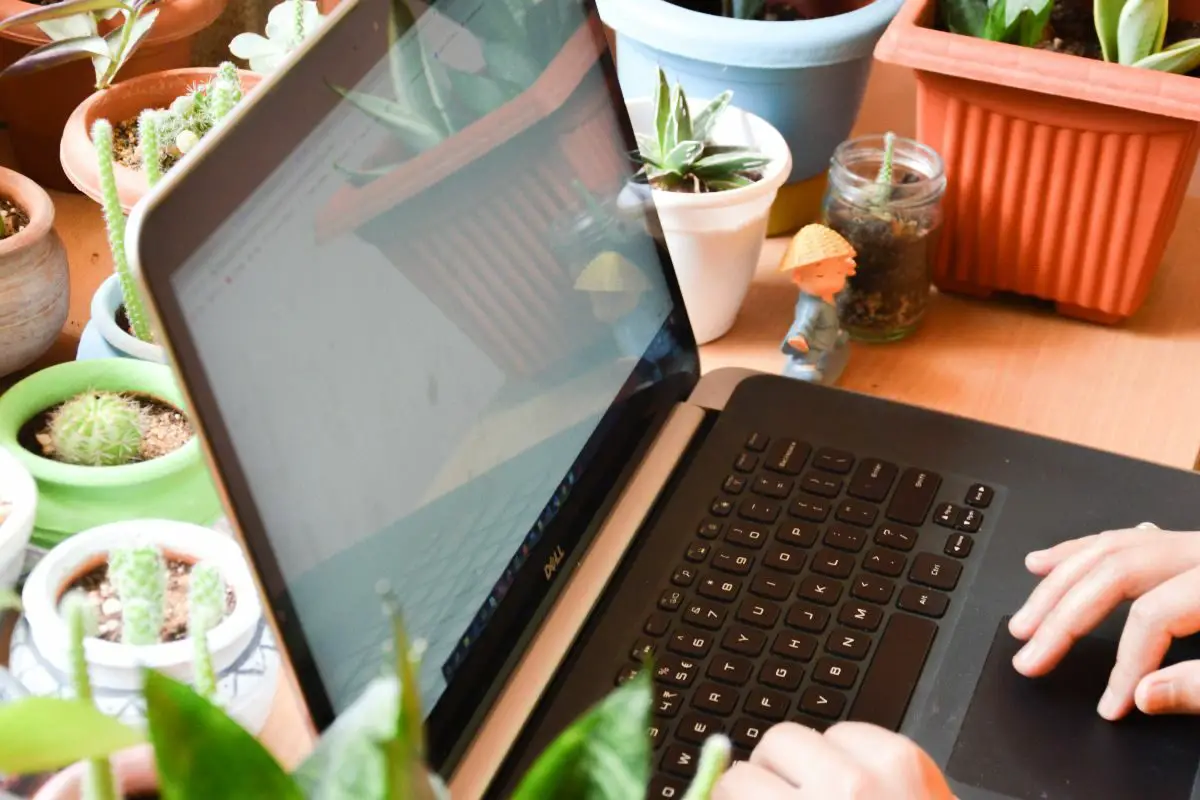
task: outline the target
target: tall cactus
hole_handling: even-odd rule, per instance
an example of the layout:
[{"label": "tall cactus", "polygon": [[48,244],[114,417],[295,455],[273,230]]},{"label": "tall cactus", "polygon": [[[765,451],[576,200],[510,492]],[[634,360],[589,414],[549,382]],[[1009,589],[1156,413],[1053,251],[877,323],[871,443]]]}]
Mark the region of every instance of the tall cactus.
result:
[{"label": "tall cactus", "polygon": [[876,188],[876,205],[881,207],[886,205],[892,198],[894,175],[895,134],[889,131],[884,136],[884,149],[880,167],[875,180]]},{"label": "tall cactus", "polygon": [[[93,703],[93,695],[85,653],[84,640],[86,636],[94,636],[96,632],[96,621],[85,594],[79,590],[73,590],[62,600],[61,609],[67,623],[71,677],[74,693],[80,702]],[[107,759],[102,757],[89,759],[87,779],[84,787],[83,800],[115,800],[119,797],[111,766]]]},{"label": "tall cactus", "polygon": [[193,566],[190,574],[189,597],[189,635],[193,643],[194,687],[199,694],[211,699],[216,693],[216,678],[207,639],[209,631],[218,624],[223,617],[226,599],[226,585],[216,565],[202,562]]},{"label": "tall cactus", "polygon": [[145,109],[138,118],[138,139],[143,171],[146,175],[148,186],[153,187],[162,179],[162,145],[160,135],[160,118],[163,112],[157,109]]},{"label": "tall cactus", "polygon": [[120,600],[122,611],[122,641],[126,644],[140,646],[160,643],[164,618],[167,582],[167,569],[161,550],[151,545],[114,549],[109,555],[108,577]]}]

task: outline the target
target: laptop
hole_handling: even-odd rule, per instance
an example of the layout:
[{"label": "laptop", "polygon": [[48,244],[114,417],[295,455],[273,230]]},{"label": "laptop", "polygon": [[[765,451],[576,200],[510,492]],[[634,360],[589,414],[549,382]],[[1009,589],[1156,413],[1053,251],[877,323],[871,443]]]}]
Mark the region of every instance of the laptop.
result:
[{"label": "laptop", "polygon": [[[427,643],[421,678],[431,761],[459,798],[506,797],[534,758],[571,720],[631,675],[646,652],[655,659],[652,798],[681,798],[704,737],[725,731],[742,759],[773,723],[789,719],[822,729],[840,720],[867,720],[912,737],[943,767],[959,799],[1199,798],[1200,729],[1195,719],[1138,717],[1110,725],[1094,712],[1116,650],[1121,614],[1084,639],[1050,677],[1029,681],[1013,671],[1006,622],[1034,585],[1023,555],[1070,537],[1152,521],[1164,528],[1200,528],[1200,478],[1193,474],[853,393],[735,369],[705,374],[652,203],[631,187],[634,141],[599,18],[586,0],[434,0],[411,14],[382,0],[346,0],[325,28],[180,164],[131,215],[130,248],[234,524],[258,573],[266,604],[316,730],[326,728],[378,671],[388,634],[376,591],[383,583],[399,596],[411,633]],[[1196,642],[1180,641],[1170,659],[1196,656]]]}]

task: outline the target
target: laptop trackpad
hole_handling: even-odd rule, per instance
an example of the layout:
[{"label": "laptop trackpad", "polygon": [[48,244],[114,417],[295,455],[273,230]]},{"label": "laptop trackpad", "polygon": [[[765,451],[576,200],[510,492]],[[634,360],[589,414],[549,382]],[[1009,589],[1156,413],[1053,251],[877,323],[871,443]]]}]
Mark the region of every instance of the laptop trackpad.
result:
[{"label": "laptop trackpad", "polygon": [[[1017,673],[1010,662],[1022,643],[1008,634],[1006,617],[999,627],[947,767],[947,774],[957,781],[1019,800],[1121,800],[1154,796],[1155,800],[1189,800],[1200,758],[1200,717],[1148,717],[1136,711],[1124,720],[1113,724],[1100,718],[1095,710],[1115,658],[1117,642],[1091,636],[1079,642],[1057,669],[1043,679],[1031,680]],[[1168,657],[1168,663],[1200,657],[1200,647],[1195,642],[1177,643]]]}]

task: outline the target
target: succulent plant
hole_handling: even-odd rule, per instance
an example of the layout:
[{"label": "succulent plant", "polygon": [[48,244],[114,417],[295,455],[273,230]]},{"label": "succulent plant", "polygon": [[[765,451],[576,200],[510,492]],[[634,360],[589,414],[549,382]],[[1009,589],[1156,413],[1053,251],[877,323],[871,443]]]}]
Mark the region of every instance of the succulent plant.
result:
[{"label": "succulent plant", "polygon": [[133,462],[139,458],[142,440],[143,411],[137,402],[119,394],[109,392],[89,391],[78,395],[60,405],[52,414],[48,428],[50,444],[57,459],[65,463],[88,466],[117,466]]},{"label": "succulent plant", "polygon": [[1188,73],[1200,66],[1200,38],[1189,39],[1164,47],[1169,8],[1168,0],[1094,0],[1094,23],[1105,61],[1180,74]]},{"label": "succulent plant", "polygon": [[639,173],[655,188],[680,191],[709,192],[733,189],[751,185],[755,180],[755,173],[771,162],[767,156],[749,148],[716,145],[709,139],[714,125],[729,105],[732,95],[729,91],[724,92],[693,117],[683,88],[677,83],[673,90],[669,85],[665,74],[660,67],[654,99],[655,117],[653,135],[638,134],[638,155],[644,166]]},{"label": "succulent plant", "polygon": [[[237,67],[231,62],[224,62],[218,67],[216,75],[208,82],[194,86],[173,101],[168,109],[146,109],[139,118],[139,143],[143,170],[150,186],[156,185],[165,170],[179,158],[187,153],[228,115],[244,95]],[[147,141],[145,133],[148,124],[151,141]]]},{"label": "succulent plant", "polygon": [[168,575],[165,560],[160,550],[152,545],[138,545],[111,550],[108,560],[108,578],[120,599],[122,614],[122,641],[126,644],[141,646],[159,643],[164,619]]},{"label": "succulent plant", "polygon": [[189,614],[188,631],[194,647],[194,689],[203,697],[212,698],[216,691],[216,678],[207,641],[208,632],[220,622],[224,614],[226,598],[226,588],[224,580],[216,566],[206,561],[193,566],[189,576]]},{"label": "succulent plant", "polygon": [[253,32],[240,33],[229,42],[229,50],[235,57],[246,60],[253,71],[264,74],[274,71],[284,59],[320,27],[325,18],[319,11],[318,3],[313,0],[284,0],[269,11],[264,36]]}]

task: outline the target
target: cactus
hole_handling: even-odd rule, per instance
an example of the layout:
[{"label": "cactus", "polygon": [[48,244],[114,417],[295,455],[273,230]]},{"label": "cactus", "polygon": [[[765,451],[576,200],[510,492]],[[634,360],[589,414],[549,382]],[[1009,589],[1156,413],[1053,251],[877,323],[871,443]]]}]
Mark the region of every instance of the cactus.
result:
[{"label": "cactus", "polygon": [[[238,70],[232,62],[223,62],[217,69],[215,76],[208,82],[190,87],[188,91],[174,100],[166,111],[158,112],[159,135],[157,144],[160,166],[164,155],[177,158],[187,153],[234,108],[243,96]],[[152,179],[148,171],[147,178]]]},{"label": "cactus", "polygon": [[[96,621],[86,597],[80,590],[74,590],[64,597],[61,606],[67,624],[69,644],[69,660],[73,687],[77,700],[92,704],[93,697],[84,645],[85,636],[95,636]],[[88,775],[83,794],[84,800],[115,800],[119,797],[111,766],[107,758],[92,758],[88,762]]]},{"label": "cactus", "polygon": [[148,185],[153,187],[162,179],[161,156],[161,145],[159,133],[159,116],[163,113],[155,109],[146,109],[140,114],[138,122],[138,138],[143,170],[146,175]]},{"label": "cactus", "polygon": [[896,135],[889,131],[884,135],[884,149],[881,163],[875,180],[876,190],[875,204],[883,211],[887,211],[883,207],[891,200],[893,188],[894,168],[894,158]]},{"label": "cactus", "polygon": [[201,562],[193,567],[190,573],[189,594],[189,634],[193,642],[194,652],[194,688],[204,698],[212,698],[216,692],[216,678],[207,641],[208,632],[219,623],[225,612],[226,586],[218,569],[212,564]]},{"label": "cactus", "polygon": [[164,620],[167,583],[167,568],[161,551],[153,545],[143,545],[112,550],[108,560],[108,578],[120,599],[122,611],[122,642],[131,645],[149,645],[159,643]]},{"label": "cactus", "polygon": [[134,278],[128,264],[125,247],[125,231],[126,219],[120,203],[113,167],[113,133],[111,124],[107,120],[101,119],[93,123],[92,138],[98,162],[99,180],[102,197],[102,206],[114,268],[119,280],[126,314],[134,337],[149,343],[153,338],[148,319]]},{"label": "cactus", "polygon": [[81,394],[64,403],[54,411],[48,426],[50,441],[55,457],[65,463],[89,466],[118,466],[136,461],[140,455],[144,414],[137,402],[118,394],[92,391]]}]

